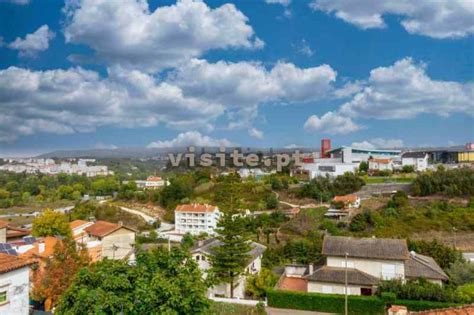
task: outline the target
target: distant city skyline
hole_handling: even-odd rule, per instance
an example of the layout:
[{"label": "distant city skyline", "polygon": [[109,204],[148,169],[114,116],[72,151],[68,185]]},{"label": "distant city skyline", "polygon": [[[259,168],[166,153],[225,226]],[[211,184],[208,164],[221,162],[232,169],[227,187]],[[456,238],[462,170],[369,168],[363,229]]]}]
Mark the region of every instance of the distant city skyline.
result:
[{"label": "distant city skyline", "polygon": [[385,0],[374,6],[371,1],[323,0],[294,1],[258,0],[253,1],[127,0],[116,2],[101,0],[48,1],[30,0],[2,0],[0,4],[0,156],[30,156],[55,150],[131,147],[163,148],[194,145],[198,146],[287,147],[319,147],[321,138],[331,138],[333,146],[352,145],[367,148],[419,147],[461,145],[474,140],[474,23],[474,11],[463,1],[425,1],[415,4],[410,1]]}]

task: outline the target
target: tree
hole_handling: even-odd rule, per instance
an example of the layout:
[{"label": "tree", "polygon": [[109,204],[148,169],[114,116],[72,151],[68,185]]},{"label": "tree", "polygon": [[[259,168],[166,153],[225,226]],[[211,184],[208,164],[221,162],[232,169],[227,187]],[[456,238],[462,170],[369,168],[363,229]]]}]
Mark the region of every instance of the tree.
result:
[{"label": "tree", "polygon": [[362,161],[359,166],[359,172],[367,173],[369,168],[369,166],[367,162],[366,161]]},{"label": "tree", "polygon": [[278,202],[279,204],[277,197],[273,194],[269,195],[268,196],[266,199],[266,204],[268,209],[274,209],[278,207]]},{"label": "tree", "polygon": [[195,261],[185,252],[175,247],[170,252],[159,248],[149,252],[138,252],[137,257],[137,262],[134,267],[124,261],[110,260],[101,261],[81,270],[72,284],[62,297],[56,310],[56,314],[184,314],[205,314],[208,308],[209,303],[205,295],[207,287]]},{"label": "tree", "polygon": [[251,247],[249,240],[250,236],[246,229],[245,222],[241,217],[232,215],[232,213],[226,213],[219,221],[217,225],[217,238],[221,244],[212,248],[213,253],[210,257],[212,267],[210,271],[211,277],[216,284],[223,283],[230,283],[230,293],[232,299],[234,295],[234,284],[236,279],[243,274],[250,258],[249,254]]},{"label": "tree", "polygon": [[248,277],[246,285],[246,293],[254,298],[261,298],[265,297],[267,290],[273,288],[278,280],[278,276],[277,276],[269,269],[263,268],[259,274],[250,276]]},{"label": "tree", "polygon": [[72,232],[66,217],[65,215],[59,212],[56,212],[50,209],[46,209],[41,215],[33,220],[32,229],[32,235],[37,237],[48,236],[61,236],[70,237],[72,236]]},{"label": "tree", "polygon": [[65,238],[64,240],[58,241],[54,248],[53,256],[46,259],[45,267],[36,270],[33,277],[33,283],[32,296],[34,300],[40,301],[44,301],[46,310],[50,310],[58,301],[61,294],[63,294],[73,281],[78,271],[90,263],[90,258],[86,249],[81,246],[76,248],[76,244],[72,239]]}]

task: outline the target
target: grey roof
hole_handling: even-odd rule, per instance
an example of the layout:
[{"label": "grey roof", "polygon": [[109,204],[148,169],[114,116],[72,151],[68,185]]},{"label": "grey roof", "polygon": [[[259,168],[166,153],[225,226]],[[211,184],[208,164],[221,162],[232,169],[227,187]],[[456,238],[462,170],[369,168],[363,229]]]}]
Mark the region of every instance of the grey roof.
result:
[{"label": "grey roof", "polygon": [[[345,268],[341,267],[337,267],[323,266],[315,271],[314,273],[308,276],[304,277],[310,281],[330,283],[334,283],[345,284]],[[359,285],[372,286],[377,284],[380,280],[380,279],[354,268],[347,268],[347,272],[348,284]]]},{"label": "grey roof", "polygon": [[[195,253],[200,252],[208,255],[212,255],[212,248],[222,245],[221,241],[220,241],[215,238],[211,238],[211,239],[204,240],[200,245],[198,241],[191,249],[191,253]],[[251,249],[249,253],[251,260],[253,260],[259,256],[263,254],[267,247],[263,245],[255,242],[251,242]]]},{"label": "grey roof", "polygon": [[404,154],[403,152],[402,158],[425,158],[427,154],[428,153],[422,152],[405,152]]},{"label": "grey roof", "polygon": [[410,257],[405,263],[405,276],[408,278],[420,278],[441,280],[445,281],[448,280],[448,276],[445,273],[439,266],[432,257],[427,256],[411,252]]},{"label": "grey roof", "polygon": [[372,259],[395,260],[405,260],[409,258],[409,254],[406,241],[402,239],[363,238],[357,238],[337,236],[326,236],[324,239],[322,249],[322,254],[326,256],[339,256],[344,257],[346,252],[349,257],[368,258]]}]

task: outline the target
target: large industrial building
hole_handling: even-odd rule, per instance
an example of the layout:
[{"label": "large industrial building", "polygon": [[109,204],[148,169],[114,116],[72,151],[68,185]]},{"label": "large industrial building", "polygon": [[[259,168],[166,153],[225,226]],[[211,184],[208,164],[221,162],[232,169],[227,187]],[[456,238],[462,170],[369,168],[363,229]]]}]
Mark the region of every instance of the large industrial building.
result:
[{"label": "large industrial building", "polygon": [[392,150],[366,149],[356,148],[345,146],[334,149],[327,152],[333,158],[341,159],[343,163],[356,163],[360,164],[360,162],[369,160],[369,158],[379,158],[384,159],[388,158],[396,160],[400,158],[401,154],[401,150]]},{"label": "large industrial building", "polygon": [[425,153],[429,155],[429,161],[434,164],[439,163],[446,163],[450,164],[459,163],[474,163],[474,143],[468,143],[464,146],[443,147],[431,148],[424,148],[411,151],[414,152],[420,152]]}]

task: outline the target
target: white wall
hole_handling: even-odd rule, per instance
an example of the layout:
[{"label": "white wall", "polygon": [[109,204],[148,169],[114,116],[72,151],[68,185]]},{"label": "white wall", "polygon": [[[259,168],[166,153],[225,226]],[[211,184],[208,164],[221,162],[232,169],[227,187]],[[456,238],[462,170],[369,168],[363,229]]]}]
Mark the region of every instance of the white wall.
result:
[{"label": "white wall", "polygon": [[[102,239],[102,258],[107,257],[110,259],[123,259],[133,251],[133,247],[132,244],[135,244],[135,234],[134,232],[124,228],[122,228],[108,235]],[[114,251],[114,245],[116,246]]]},{"label": "white wall", "polygon": [[[345,294],[344,289],[344,285],[342,284],[328,283],[309,281],[308,284],[307,289],[308,287],[308,292],[316,293],[337,294]],[[353,285],[348,285],[348,294],[351,295],[361,295],[361,286]]]},{"label": "white wall", "polygon": [[[354,258],[348,257],[348,268],[354,268],[364,272],[378,278],[382,278],[384,268],[388,269],[392,265],[394,269],[394,274],[392,275],[385,274],[385,278],[388,279],[399,278],[404,279],[405,271],[404,261],[388,260],[362,259],[358,258]],[[345,258],[343,257],[327,256],[327,266],[343,268],[345,267]]]},{"label": "white wall", "polygon": [[0,314],[6,314],[25,315],[29,313],[29,267],[25,267],[6,273],[0,275],[0,291],[7,291],[7,303],[0,305]]}]

